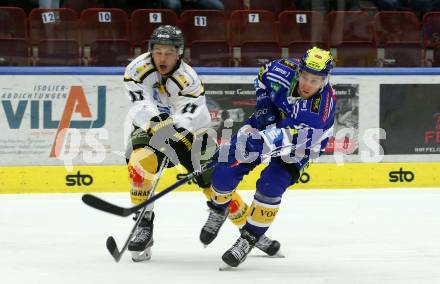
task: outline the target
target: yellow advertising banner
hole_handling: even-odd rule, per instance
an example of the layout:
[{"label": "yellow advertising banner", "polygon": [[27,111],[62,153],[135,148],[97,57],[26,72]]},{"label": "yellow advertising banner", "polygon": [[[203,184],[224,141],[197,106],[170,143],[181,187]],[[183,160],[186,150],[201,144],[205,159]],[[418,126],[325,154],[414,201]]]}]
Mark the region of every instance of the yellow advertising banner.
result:
[{"label": "yellow advertising banner", "polygon": [[[421,187],[440,188],[440,163],[435,162],[431,163],[352,163],[340,165],[334,164],[312,164],[301,176],[299,181],[288,189],[345,189],[368,188],[402,188]],[[129,192],[128,175],[126,166],[118,165],[114,166],[75,166],[72,171],[67,171],[65,167],[57,166],[0,167],[0,194],[35,193],[74,193],[97,192]],[[165,171],[160,180],[158,191],[165,188],[185,176],[186,172],[179,166]],[[256,182],[264,165],[262,165],[246,176],[240,185],[238,189],[255,189]],[[198,188],[193,180],[176,190],[197,190]]]}]

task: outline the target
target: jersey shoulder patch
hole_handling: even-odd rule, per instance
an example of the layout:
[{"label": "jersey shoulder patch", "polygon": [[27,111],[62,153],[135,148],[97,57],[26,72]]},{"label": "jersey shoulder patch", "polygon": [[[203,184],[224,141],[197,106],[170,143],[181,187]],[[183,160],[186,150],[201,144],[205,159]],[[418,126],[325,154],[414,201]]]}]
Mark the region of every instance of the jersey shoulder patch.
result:
[{"label": "jersey shoulder patch", "polygon": [[283,59],[279,61],[280,64],[285,66],[291,69],[296,70],[298,65],[298,62],[294,61],[290,59]]},{"label": "jersey shoulder patch", "polygon": [[273,63],[269,67],[268,65],[268,69],[265,73],[265,76],[262,81],[265,85],[269,87],[276,92],[288,90],[291,84],[292,79],[295,75],[295,70],[291,69],[280,63],[280,60],[271,62]]},{"label": "jersey shoulder patch", "polygon": [[142,83],[149,75],[153,73],[157,70],[153,64],[151,62],[151,58],[148,53],[144,53],[146,54],[142,54],[136,58],[127,66],[126,71],[124,77],[124,81],[133,81],[137,83]]},{"label": "jersey shoulder patch", "polygon": [[[181,62],[179,68],[169,77],[169,81],[173,82],[177,86],[179,90],[178,95],[188,97],[197,97],[204,94],[204,89],[198,76],[194,70],[187,64],[185,62]],[[169,84],[167,80],[167,86]]]}]

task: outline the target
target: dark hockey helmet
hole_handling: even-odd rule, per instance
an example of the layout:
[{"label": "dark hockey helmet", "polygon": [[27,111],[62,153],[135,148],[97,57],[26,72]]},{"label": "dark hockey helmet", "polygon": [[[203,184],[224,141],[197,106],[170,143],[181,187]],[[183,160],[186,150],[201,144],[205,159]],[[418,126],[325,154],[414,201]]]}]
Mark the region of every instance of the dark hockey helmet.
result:
[{"label": "dark hockey helmet", "polygon": [[300,61],[299,68],[301,71],[305,71],[311,73],[321,76],[326,77],[328,76],[333,67],[333,58],[330,52],[326,50],[317,47],[313,47],[306,52],[302,57]]},{"label": "dark hockey helmet", "polygon": [[178,54],[181,55],[183,54],[184,46],[184,40],[182,32],[179,28],[174,26],[168,25],[163,25],[156,28],[151,34],[148,46],[150,52],[152,49],[154,44],[158,44],[171,45],[175,46]]}]

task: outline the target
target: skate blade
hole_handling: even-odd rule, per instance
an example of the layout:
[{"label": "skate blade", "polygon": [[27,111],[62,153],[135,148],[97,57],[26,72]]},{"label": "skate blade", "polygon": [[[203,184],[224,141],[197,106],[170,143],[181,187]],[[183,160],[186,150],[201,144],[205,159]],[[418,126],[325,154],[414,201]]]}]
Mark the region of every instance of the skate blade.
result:
[{"label": "skate blade", "polygon": [[222,263],[219,268],[219,271],[231,271],[235,270],[235,267],[233,267],[225,263]]},{"label": "skate blade", "polygon": [[132,261],[136,262],[140,262],[147,261],[151,259],[151,248],[147,248],[146,250],[140,252],[132,251]]},{"label": "skate blade", "polygon": [[283,253],[279,251],[280,252],[278,252],[275,254],[271,256],[267,255],[267,257],[272,258],[284,258],[286,257]]}]

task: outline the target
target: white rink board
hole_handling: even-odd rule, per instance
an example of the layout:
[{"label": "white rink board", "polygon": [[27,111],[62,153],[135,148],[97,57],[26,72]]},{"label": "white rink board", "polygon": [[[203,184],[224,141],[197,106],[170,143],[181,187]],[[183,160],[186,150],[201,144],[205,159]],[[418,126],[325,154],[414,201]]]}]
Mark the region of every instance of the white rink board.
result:
[{"label": "white rink board", "polygon": [[[77,133],[70,132],[60,142],[64,145],[68,145],[63,149],[71,151],[74,164],[123,164],[125,161],[121,156],[125,149],[124,129],[130,130],[131,122],[127,120],[128,102],[124,89],[121,76],[80,76],[70,75],[8,76],[0,76],[0,97],[2,101],[2,107],[0,107],[0,149],[0,165],[63,165],[63,161],[56,157],[50,157],[51,150],[56,141],[56,134],[64,116],[68,122],[83,123],[90,123],[99,120],[97,128],[83,127],[77,128]],[[83,93],[70,103],[68,99],[74,86],[81,89]],[[102,157],[96,157],[88,162],[83,156],[85,152],[90,153],[100,152]],[[73,135],[80,141],[79,152],[77,147],[70,147]],[[102,88],[103,97],[98,98],[100,88]],[[91,116],[82,111],[88,107]],[[81,107],[80,112],[75,108]],[[103,108],[99,109],[99,103]]]},{"label": "white rink board", "polygon": [[[81,128],[79,132],[74,133],[80,140],[79,153],[73,153],[73,164],[80,165],[113,165],[124,164],[125,141],[131,126],[127,113],[129,102],[125,94],[121,75],[101,75],[98,71],[96,75],[51,75],[0,75],[0,98],[2,102],[0,109],[0,165],[62,165],[63,161],[56,157],[50,155],[54,144],[58,125],[67,109],[67,99],[72,86],[78,86],[84,91],[85,101],[91,113],[90,118],[79,112],[73,112],[70,120],[82,123],[92,122],[99,118],[98,103],[98,86],[105,87],[105,123],[96,129]],[[419,84],[440,84],[440,75],[377,75],[373,76],[363,75],[333,75],[332,84],[344,84],[355,83],[359,85],[359,136],[363,135],[367,129],[379,127],[379,84],[400,84],[404,83]],[[252,84],[256,76],[252,75],[201,75],[203,83],[241,83]],[[440,161],[440,155],[434,154],[419,154],[415,155],[401,155],[385,156],[383,162],[397,162]],[[360,139],[359,152],[371,153],[371,148]],[[360,162],[360,155],[349,155],[344,157],[345,162]],[[335,158],[331,156],[323,156],[320,162],[335,162]],[[70,148],[70,140],[66,138],[60,142],[67,142],[65,148],[74,151],[75,147]]]},{"label": "white rink board", "polygon": [[[280,240],[285,259],[270,259],[255,249],[245,262],[235,271],[218,272],[221,254],[238,238],[238,231],[227,221],[219,236],[208,248],[204,249],[198,239],[199,231],[207,215],[204,199],[201,192],[174,192],[156,202],[155,239],[152,261],[144,263],[132,263],[128,254],[124,255],[120,263],[115,263],[105,248],[105,240],[110,234],[115,237],[119,246],[124,242],[133,222],[130,218],[122,218],[97,211],[82,204],[79,194],[50,195],[0,195],[0,252],[1,282],[10,284],[35,283],[55,284],[136,283],[209,283],[213,284],[236,283],[292,283],[361,284],[365,283],[386,284],[431,284],[440,283],[440,247],[438,243],[440,236],[440,190],[405,190],[394,189],[390,190],[333,190],[287,191],[276,219],[267,235]],[[128,204],[128,194],[106,194],[101,196],[120,204]],[[250,201],[253,191],[241,191],[246,200]]]}]

